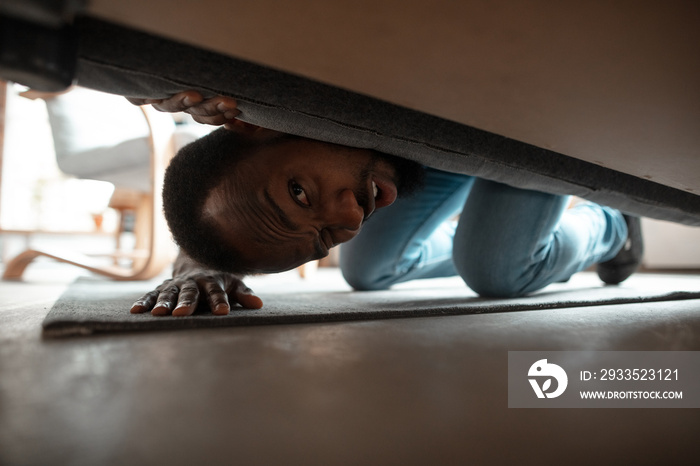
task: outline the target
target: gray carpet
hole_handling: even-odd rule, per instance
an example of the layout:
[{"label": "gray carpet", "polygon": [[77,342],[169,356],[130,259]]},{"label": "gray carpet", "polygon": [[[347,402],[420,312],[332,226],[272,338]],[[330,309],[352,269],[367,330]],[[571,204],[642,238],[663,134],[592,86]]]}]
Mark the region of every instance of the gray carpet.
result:
[{"label": "gray carpet", "polygon": [[70,286],[49,312],[43,323],[44,337],[50,337],[91,334],[101,332],[138,331],[250,325],[304,323],[506,312],[700,298],[700,280],[697,275],[661,275],[637,274],[620,286],[603,286],[594,274],[586,272],[578,274],[567,283],[552,285],[533,295],[516,299],[487,299],[478,297],[457,278],[415,281],[397,286],[391,290],[375,292],[352,292],[336,269],[320,269],[313,277],[301,280],[294,272],[262,277],[254,277],[245,281],[264,300],[264,307],[259,310],[234,309],[228,316],[215,316],[201,308],[191,317],[154,317],[149,314],[133,315],[129,313],[130,306],[140,295],[156,286],[161,281],[145,282],[115,282],[93,277],[82,277]]}]

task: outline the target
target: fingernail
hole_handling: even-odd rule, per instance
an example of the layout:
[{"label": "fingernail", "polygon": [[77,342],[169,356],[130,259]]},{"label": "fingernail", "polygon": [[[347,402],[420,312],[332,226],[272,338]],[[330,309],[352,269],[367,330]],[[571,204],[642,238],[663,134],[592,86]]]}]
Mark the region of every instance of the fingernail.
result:
[{"label": "fingernail", "polygon": [[227,111],[224,113],[224,117],[228,120],[232,120],[233,119],[240,114],[240,111]]},{"label": "fingernail", "polygon": [[217,105],[217,109],[218,111],[223,113],[224,112],[232,111],[233,112],[237,111],[237,109],[236,105],[228,102],[222,101],[224,102],[219,102]]},{"label": "fingernail", "polygon": [[219,303],[215,308],[213,313],[218,315],[227,314],[228,314],[229,310],[229,306],[223,303]]},{"label": "fingernail", "polygon": [[194,103],[193,99],[189,96],[185,96],[185,97],[182,102],[183,102],[183,104],[187,106],[191,106],[195,104]]},{"label": "fingernail", "polygon": [[166,315],[170,313],[170,304],[167,302],[158,302],[151,310],[151,314],[154,315]]},{"label": "fingernail", "polygon": [[[190,305],[186,304],[182,304],[184,305],[178,305],[174,310],[173,308],[172,315],[175,316],[187,316],[192,314],[193,310]],[[185,309],[184,311],[182,310]]]}]

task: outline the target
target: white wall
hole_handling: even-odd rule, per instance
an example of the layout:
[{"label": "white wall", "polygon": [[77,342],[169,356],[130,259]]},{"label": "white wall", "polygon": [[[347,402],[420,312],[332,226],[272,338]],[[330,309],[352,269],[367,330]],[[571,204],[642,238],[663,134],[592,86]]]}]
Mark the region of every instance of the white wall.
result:
[{"label": "white wall", "polygon": [[649,268],[687,268],[700,269],[700,228],[649,219],[643,219],[642,225],[645,242],[645,252],[644,265]]}]

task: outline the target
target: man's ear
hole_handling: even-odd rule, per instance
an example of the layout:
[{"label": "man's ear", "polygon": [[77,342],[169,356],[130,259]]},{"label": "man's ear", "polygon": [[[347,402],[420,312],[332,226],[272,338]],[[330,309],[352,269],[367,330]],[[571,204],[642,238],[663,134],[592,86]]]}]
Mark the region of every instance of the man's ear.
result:
[{"label": "man's ear", "polygon": [[224,125],[227,130],[233,131],[239,134],[258,139],[265,139],[277,137],[283,134],[283,133],[273,130],[265,128],[236,119],[234,119]]}]

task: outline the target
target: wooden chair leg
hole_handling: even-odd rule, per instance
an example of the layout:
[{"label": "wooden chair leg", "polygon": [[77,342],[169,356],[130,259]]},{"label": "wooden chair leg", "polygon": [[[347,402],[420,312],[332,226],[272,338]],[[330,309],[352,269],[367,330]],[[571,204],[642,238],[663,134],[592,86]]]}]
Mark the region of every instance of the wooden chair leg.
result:
[{"label": "wooden chair leg", "polygon": [[93,258],[73,251],[55,249],[51,251],[47,250],[41,250],[28,249],[16,256],[7,263],[3,276],[3,280],[21,280],[26,268],[38,257],[46,257],[64,263],[82,268],[99,275],[116,280],[134,280],[152,278],[152,276],[145,276],[142,278],[135,278],[131,271],[122,267],[116,266],[106,266]]},{"label": "wooden chair leg", "polygon": [[319,263],[318,261],[312,261],[301,265],[297,269],[297,270],[301,278],[304,279],[312,277],[316,273]]},{"label": "wooden chair leg", "polygon": [[41,253],[34,250],[28,249],[11,259],[6,265],[3,275],[3,280],[20,280],[26,268],[33,260],[41,255]]},{"label": "wooden chair leg", "polygon": [[150,235],[152,219],[154,215],[153,210],[153,197],[149,194],[142,194],[134,210],[135,221],[133,230],[134,238],[134,245],[133,250],[134,256],[132,260],[132,268],[138,269],[144,266],[152,248]]}]

